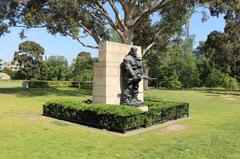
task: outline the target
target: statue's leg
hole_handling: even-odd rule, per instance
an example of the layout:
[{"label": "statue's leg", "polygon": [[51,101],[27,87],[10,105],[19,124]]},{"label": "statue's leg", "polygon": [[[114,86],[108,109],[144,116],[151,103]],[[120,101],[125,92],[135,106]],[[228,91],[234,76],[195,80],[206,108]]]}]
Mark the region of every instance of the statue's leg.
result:
[{"label": "statue's leg", "polygon": [[138,81],[134,81],[133,83],[133,87],[132,96],[135,101],[138,101],[139,88],[139,84],[140,80]]},{"label": "statue's leg", "polygon": [[122,103],[125,104],[131,104],[132,100],[133,96],[132,98],[133,83],[133,82],[128,80],[126,85],[126,89],[123,91],[123,96]]}]

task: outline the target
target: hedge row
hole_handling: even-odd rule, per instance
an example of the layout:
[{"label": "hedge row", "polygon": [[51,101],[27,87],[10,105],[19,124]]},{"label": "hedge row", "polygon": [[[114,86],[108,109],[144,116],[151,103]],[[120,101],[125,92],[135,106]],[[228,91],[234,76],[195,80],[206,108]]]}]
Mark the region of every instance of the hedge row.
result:
[{"label": "hedge row", "polygon": [[28,82],[29,88],[43,88],[60,87],[72,87],[81,88],[79,87],[84,88],[91,88],[92,86],[92,82],[86,82],[70,81],[53,81],[37,80],[31,80]]},{"label": "hedge row", "polygon": [[132,107],[121,105],[114,105],[92,104],[86,104],[80,101],[57,100],[48,102],[43,105],[43,115],[59,119],[77,123],[86,125],[102,129],[106,129],[112,131],[123,133],[132,130],[144,127],[147,127],[156,124],[188,116],[189,114],[189,104],[185,103],[161,102],[145,102],[149,107],[149,112],[143,112],[134,107]]}]

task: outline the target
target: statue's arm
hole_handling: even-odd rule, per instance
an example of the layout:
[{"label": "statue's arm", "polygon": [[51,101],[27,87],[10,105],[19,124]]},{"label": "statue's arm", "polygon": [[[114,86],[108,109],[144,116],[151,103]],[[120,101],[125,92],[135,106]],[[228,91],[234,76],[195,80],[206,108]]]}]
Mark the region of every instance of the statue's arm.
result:
[{"label": "statue's arm", "polygon": [[127,60],[124,60],[124,65],[126,69],[131,75],[132,77],[136,76],[136,75],[130,64],[131,63]]}]

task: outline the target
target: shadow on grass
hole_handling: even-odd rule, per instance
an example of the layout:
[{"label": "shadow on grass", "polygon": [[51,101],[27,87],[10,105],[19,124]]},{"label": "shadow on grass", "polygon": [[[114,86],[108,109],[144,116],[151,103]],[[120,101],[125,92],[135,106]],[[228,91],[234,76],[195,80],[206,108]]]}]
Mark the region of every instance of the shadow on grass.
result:
[{"label": "shadow on grass", "polygon": [[53,95],[60,96],[77,96],[81,97],[82,96],[90,95],[92,94],[92,90],[88,89],[84,89],[68,88],[32,88],[24,89],[26,88],[21,88],[17,87],[19,88],[0,88],[0,94],[10,94],[15,95],[21,97],[26,97],[43,96]]},{"label": "shadow on grass", "polygon": [[203,91],[208,94],[210,94],[207,96],[214,96],[227,95],[236,96],[240,96],[240,92],[238,91],[233,91],[235,92],[230,91],[224,92],[226,91],[213,91],[207,90],[209,91]]},{"label": "shadow on grass", "polygon": [[236,90],[230,91],[229,90],[225,91],[224,89],[211,89],[209,88],[205,89],[201,88],[197,89],[196,88],[192,89],[173,89],[175,90],[167,89],[161,89],[163,88],[157,90],[161,90],[176,91],[193,91],[205,93],[210,94],[207,96],[214,96],[227,95],[240,96],[240,90]]}]

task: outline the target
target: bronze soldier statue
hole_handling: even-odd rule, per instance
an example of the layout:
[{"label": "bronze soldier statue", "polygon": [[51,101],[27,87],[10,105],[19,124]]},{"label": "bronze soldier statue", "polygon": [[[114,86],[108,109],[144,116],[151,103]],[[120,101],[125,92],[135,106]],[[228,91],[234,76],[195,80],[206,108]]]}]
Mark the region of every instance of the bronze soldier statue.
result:
[{"label": "bronze soldier statue", "polygon": [[124,75],[124,88],[122,94],[122,99],[121,103],[124,104],[128,105],[139,106],[143,104],[144,103],[140,100],[138,100],[138,96],[139,92],[138,90],[139,86],[139,82],[143,79],[143,70],[142,61],[140,57],[137,57],[137,48],[131,48],[131,49],[128,55],[124,58],[123,63]]}]

